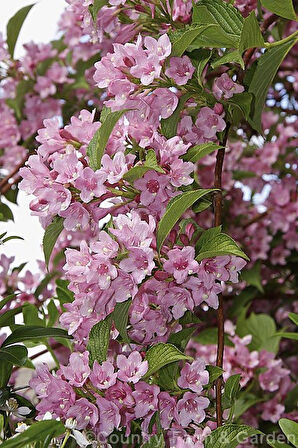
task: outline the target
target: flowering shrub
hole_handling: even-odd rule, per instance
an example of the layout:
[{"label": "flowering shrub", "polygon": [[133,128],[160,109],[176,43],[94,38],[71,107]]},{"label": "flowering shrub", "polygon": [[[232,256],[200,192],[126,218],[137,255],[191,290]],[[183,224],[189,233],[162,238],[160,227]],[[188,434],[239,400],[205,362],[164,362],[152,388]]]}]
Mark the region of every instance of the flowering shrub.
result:
[{"label": "flowering shrub", "polygon": [[[298,211],[295,193],[295,123],[293,62],[297,37],[291,0],[280,6],[273,1],[250,2],[214,0],[159,2],[71,0],[59,23],[62,38],[47,45],[28,44],[20,61],[13,58],[17,24],[24,21],[31,7],[22,8],[8,23],[6,41],[1,39],[0,52],[4,76],[1,81],[0,186],[1,192],[0,215],[5,222],[13,217],[8,204],[16,201],[19,189],[31,195],[30,209],[45,229],[43,241],[44,261],[39,261],[40,273],[34,275],[3,254],[0,275],[1,342],[0,355],[0,429],[4,448],[22,446],[96,447],[190,447],[290,446],[267,437],[274,432],[297,447],[295,332],[297,321],[294,276],[297,259],[296,223]],[[28,390],[22,382],[22,365],[32,370]],[[27,348],[43,343],[47,350],[31,355]],[[38,362],[40,354],[48,353],[47,363]],[[0,239],[6,245],[12,237],[3,233]],[[21,313],[21,322],[14,319]]]}]

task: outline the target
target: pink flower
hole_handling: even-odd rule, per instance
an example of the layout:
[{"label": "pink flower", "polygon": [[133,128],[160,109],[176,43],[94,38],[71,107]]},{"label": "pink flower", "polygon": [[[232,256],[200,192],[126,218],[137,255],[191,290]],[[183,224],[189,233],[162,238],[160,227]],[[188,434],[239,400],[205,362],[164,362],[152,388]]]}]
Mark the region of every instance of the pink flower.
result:
[{"label": "pink flower", "polygon": [[88,273],[86,278],[87,282],[97,283],[100,288],[104,290],[110,287],[111,281],[117,277],[117,270],[115,266],[110,263],[109,259],[102,257],[96,254],[92,259],[90,265],[90,269]]},{"label": "pink flower", "polygon": [[53,377],[49,371],[48,365],[43,363],[44,364],[38,365],[36,367],[35,373],[34,375],[31,379],[29,383],[30,387],[34,390],[38,398],[42,398],[47,397],[47,387],[50,383]]},{"label": "pink flower", "polygon": [[108,154],[103,155],[102,160],[102,172],[104,172],[108,181],[110,184],[114,184],[121,180],[124,174],[128,171],[126,163],[124,154],[121,152],[117,152],[112,160]]},{"label": "pink flower", "polygon": [[225,129],[226,125],[225,121],[211,109],[208,107],[202,107],[199,112],[195,125],[203,132],[203,136],[208,139],[211,139],[215,137],[217,132],[223,131]]},{"label": "pink flower", "polygon": [[90,374],[89,361],[89,355],[87,351],[83,353],[79,353],[75,352],[70,355],[69,363],[68,366],[61,366],[57,374],[59,374],[68,380],[70,384],[77,387],[81,387],[86,381]]},{"label": "pink flower", "polygon": [[121,354],[117,356],[117,366],[119,370],[117,374],[119,379],[123,381],[128,382],[137,383],[146,373],[148,369],[148,361],[142,361],[142,358],[139,352],[134,351],[127,357]]},{"label": "pink flower", "polygon": [[51,412],[54,418],[61,417],[59,418],[64,418],[69,408],[75,403],[75,399],[76,395],[70,384],[63,380],[52,376],[51,380],[47,387],[47,397],[41,399],[41,400],[36,407],[40,414],[40,416],[43,415],[47,412]]},{"label": "pink flower", "polygon": [[170,396],[168,392],[160,392],[158,399],[159,403],[159,409],[161,424],[164,430],[169,429],[172,421],[175,415],[176,403],[176,402],[175,398]]},{"label": "pink flower", "polygon": [[83,165],[78,159],[76,152],[75,153],[72,149],[70,153],[56,155],[55,162],[54,160],[53,166],[54,170],[58,173],[56,181],[62,183],[73,182],[80,176],[83,169]]},{"label": "pink flower", "polygon": [[186,427],[192,422],[199,424],[205,419],[205,413],[204,409],[208,407],[209,403],[208,399],[204,397],[198,397],[196,393],[186,392],[183,396],[183,398],[178,401],[177,406],[177,415],[176,420],[177,418],[178,423],[184,427]]},{"label": "pink flower", "polygon": [[90,424],[94,428],[98,420],[98,410],[96,406],[88,401],[86,398],[80,398],[71,406],[67,412],[66,417],[75,419],[76,423],[76,429],[81,430],[86,428]]},{"label": "pink flower", "polygon": [[161,66],[159,62],[159,58],[154,55],[149,55],[148,57],[144,51],[140,51],[140,52],[136,54],[136,65],[131,68],[130,72],[134,77],[139,78],[144,86],[147,86],[151,84],[155,78],[159,78],[161,70]]},{"label": "pink flower", "polygon": [[129,248],[129,253],[128,257],[121,260],[119,267],[127,273],[131,273],[136,283],[141,283],[144,278],[148,275],[150,275],[155,266],[153,259],[154,253],[152,249],[148,247],[139,248],[135,247]]},{"label": "pink flower", "polygon": [[146,36],[144,40],[144,45],[147,50],[148,50],[149,54],[153,54],[157,56],[158,57],[160,61],[162,61],[168,57],[171,53],[171,43],[169,38],[167,34],[164,34],[157,40],[150,36]]},{"label": "pink flower", "polygon": [[159,174],[154,171],[148,171],[144,176],[144,177],[134,182],[134,186],[141,191],[140,200],[143,205],[147,206],[151,204],[156,201],[160,202],[164,202],[168,197],[165,191],[165,188],[168,184],[169,180],[168,176]]},{"label": "pink flower", "polygon": [[97,86],[102,89],[108,87],[111,82],[112,81],[125,78],[125,76],[121,71],[114,67],[112,63],[108,57],[103,57],[100,61],[95,64],[95,68],[94,81],[95,81]]},{"label": "pink flower", "polygon": [[98,170],[94,172],[91,168],[85,167],[78,178],[75,181],[75,187],[81,191],[80,196],[83,202],[87,203],[91,201],[95,197],[100,198],[106,191],[106,187],[103,185],[107,178],[106,173],[102,170]]},{"label": "pink flower", "polygon": [[198,266],[198,262],[194,260],[195,254],[194,248],[190,246],[187,246],[182,249],[173,249],[168,252],[168,260],[165,261],[163,265],[165,271],[173,275],[176,281],[180,284],[184,282],[187,278],[187,277],[195,272]]},{"label": "pink flower", "polygon": [[229,77],[227,73],[223,73],[220,77],[215,80],[213,85],[213,89],[212,89],[215,97],[219,100],[223,98],[227,99],[231,98],[234,94],[241,93],[244,91],[244,87],[232,81],[230,77]]},{"label": "pink flower", "polygon": [[65,218],[64,223],[64,228],[69,231],[86,230],[89,226],[90,215],[86,209],[78,202],[73,202],[66,210],[59,213],[60,216]]},{"label": "pink flower", "polygon": [[259,375],[259,379],[260,385],[262,389],[271,392],[278,391],[280,383],[283,378],[291,372],[287,369],[282,368],[282,360],[278,359],[278,360],[271,359],[267,365],[267,370]]},{"label": "pink flower", "polygon": [[37,76],[37,81],[34,87],[34,90],[39,93],[41,98],[44,99],[51,95],[54,95],[56,92],[56,87],[53,83],[52,80],[44,76]]},{"label": "pink flower", "polygon": [[166,88],[157,88],[148,98],[148,102],[150,101],[151,110],[155,112],[157,116],[165,119],[172,115],[178,104],[178,99],[177,95],[173,92]]},{"label": "pink flower", "polygon": [[158,403],[158,395],[160,391],[159,387],[155,385],[150,385],[144,382],[140,382],[135,385],[135,390],[132,394],[136,402],[135,410],[135,414],[136,418],[144,417],[148,413],[157,409]]},{"label": "pink flower", "polygon": [[184,85],[191,79],[195,69],[194,68],[188,56],[181,57],[172,57],[170,60],[170,66],[166,69],[165,74],[169,77],[173,79],[177,85]]},{"label": "pink flower", "polygon": [[112,363],[108,361],[104,361],[101,365],[95,360],[90,376],[90,380],[95,387],[101,390],[107,389],[112,386],[116,383],[117,373],[114,373],[114,367]]},{"label": "pink flower", "polygon": [[193,362],[192,364],[186,363],[184,367],[182,368],[180,377],[178,379],[178,385],[182,388],[186,388],[190,389],[194,392],[199,393],[203,390],[204,385],[208,384],[209,380],[209,373],[206,369],[206,365],[202,358]]},{"label": "pink flower", "polygon": [[119,247],[118,243],[110,237],[108,233],[104,231],[100,231],[96,242],[91,242],[90,246],[93,252],[97,253],[101,256],[109,258],[113,258],[117,256]]},{"label": "pink flower", "polygon": [[190,162],[184,162],[180,159],[176,159],[170,166],[170,181],[175,187],[179,187],[183,185],[189,185],[194,182],[193,181],[194,179],[189,176],[194,170],[194,164]]},{"label": "pink flower", "polygon": [[130,408],[134,406],[135,402],[135,401],[132,395],[132,390],[130,386],[126,383],[123,383],[119,381],[117,381],[115,385],[111,386],[106,392],[105,396],[108,400],[112,400],[120,409],[124,406]]},{"label": "pink flower", "polygon": [[262,404],[263,409],[262,416],[261,414],[262,419],[266,421],[270,421],[273,423],[277,423],[282,416],[285,410],[285,406],[282,404],[278,403],[277,398],[273,398],[273,399],[266,402],[266,403]]},{"label": "pink flower", "polygon": [[96,401],[99,411],[99,422],[98,427],[101,434],[106,437],[112,433],[114,429],[119,427],[121,418],[119,412],[118,407],[112,402],[102,397],[98,397]]}]

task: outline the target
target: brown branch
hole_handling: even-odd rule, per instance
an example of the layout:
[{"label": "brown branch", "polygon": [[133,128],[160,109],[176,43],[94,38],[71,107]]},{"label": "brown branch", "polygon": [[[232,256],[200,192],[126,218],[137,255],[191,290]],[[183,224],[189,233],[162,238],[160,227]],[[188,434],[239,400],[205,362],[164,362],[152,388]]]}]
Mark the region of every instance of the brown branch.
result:
[{"label": "brown branch", "polygon": [[[225,152],[225,148],[227,141],[230,125],[228,122],[222,144],[223,148],[219,149],[217,153],[215,171],[215,176],[214,187],[220,190],[214,194],[214,226],[220,226],[222,222],[223,195],[222,192],[222,175]],[[221,368],[223,367],[224,348],[224,320],[223,299],[221,295],[219,295],[219,305],[217,313],[218,329],[217,358],[216,365]],[[223,422],[222,399],[222,390],[223,380],[221,375],[216,382],[216,413],[217,425],[218,427],[222,426]]]},{"label": "brown branch", "polygon": [[[26,155],[18,165],[14,168],[12,172],[7,175],[6,177],[1,180],[0,185],[0,193],[4,194],[5,193],[6,193],[15,182],[10,183],[9,181],[16,175],[21,167],[23,167],[28,158],[29,155]],[[8,185],[8,189],[7,187]]]},{"label": "brown branch", "polygon": [[262,213],[259,214],[254,217],[249,221],[243,225],[243,229],[245,229],[249,227],[251,225],[261,220],[268,215],[270,210],[267,210]]}]

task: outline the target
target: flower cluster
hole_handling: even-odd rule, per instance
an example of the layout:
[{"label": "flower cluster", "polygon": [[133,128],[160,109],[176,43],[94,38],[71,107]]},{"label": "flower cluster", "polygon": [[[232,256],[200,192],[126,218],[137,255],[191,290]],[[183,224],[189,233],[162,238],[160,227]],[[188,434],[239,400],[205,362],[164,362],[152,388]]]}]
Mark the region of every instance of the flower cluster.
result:
[{"label": "flower cluster", "polygon": [[[91,369],[88,365],[88,352],[79,353],[75,352],[71,353],[68,366],[61,366],[56,375],[51,374],[47,365],[43,364],[37,367],[35,376],[31,379],[30,384],[40,400],[37,406],[40,420],[49,411],[54,418],[74,419],[74,427],[79,430],[92,429],[98,440],[104,441],[115,429],[125,428],[125,434],[129,435],[135,420],[142,419],[141,427],[144,439],[148,438],[148,425],[155,411],[160,411],[160,423],[165,430],[169,430],[169,438],[173,437],[176,431],[187,435],[183,429],[191,424],[200,424],[205,418],[205,411],[210,401],[204,396],[203,387],[209,382],[209,374],[205,367],[204,361],[200,360],[185,364],[178,379],[178,384],[181,388],[181,398],[170,396],[168,392],[163,391],[156,385],[147,383],[143,379],[148,369],[148,362],[144,360],[138,351],[132,351],[128,354],[111,354],[108,360],[100,364],[96,360]],[[78,393],[78,388],[85,391],[81,397]]]}]

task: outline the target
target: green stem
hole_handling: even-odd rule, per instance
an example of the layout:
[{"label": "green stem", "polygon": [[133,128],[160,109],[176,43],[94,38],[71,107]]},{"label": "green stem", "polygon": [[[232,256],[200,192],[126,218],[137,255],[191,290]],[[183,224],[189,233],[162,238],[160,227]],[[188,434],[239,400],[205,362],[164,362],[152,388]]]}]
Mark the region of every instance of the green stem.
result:
[{"label": "green stem", "polygon": [[270,48],[281,45],[282,44],[290,41],[296,39],[298,35],[298,31],[295,32],[283,39],[270,43],[265,43],[265,48]]},{"label": "green stem", "polygon": [[60,447],[60,448],[64,448],[68,439],[69,439],[71,433],[70,430],[67,430],[67,431],[61,446]]}]

